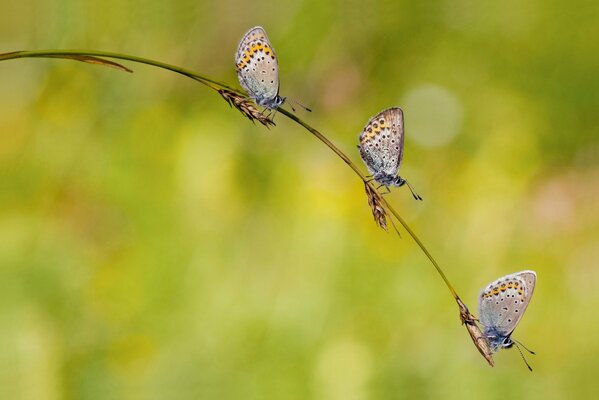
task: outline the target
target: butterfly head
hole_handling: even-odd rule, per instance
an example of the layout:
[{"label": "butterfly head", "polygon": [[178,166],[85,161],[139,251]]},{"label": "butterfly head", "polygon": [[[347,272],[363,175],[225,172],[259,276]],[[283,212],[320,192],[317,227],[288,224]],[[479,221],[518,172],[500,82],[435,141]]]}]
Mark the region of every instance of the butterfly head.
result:
[{"label": "butterfly head", "polygon": [[508,336],[503,338],[500,343],[500,346],[505,349],[511,348],[514,344],[513,340]]},{"label": "butterfly head", "polygon": [[262,106],[271,110],[274,110],[278,108],[285,102],[286,98],[281,96],[277,94],[274,98],[261,97],[256,99],[256,103],[261,106]]},{"label": "butterfly head", "polygon": [[394,186],[399,187],[403,186],[407,181],[399,176],[396,176],[393,183]]}]

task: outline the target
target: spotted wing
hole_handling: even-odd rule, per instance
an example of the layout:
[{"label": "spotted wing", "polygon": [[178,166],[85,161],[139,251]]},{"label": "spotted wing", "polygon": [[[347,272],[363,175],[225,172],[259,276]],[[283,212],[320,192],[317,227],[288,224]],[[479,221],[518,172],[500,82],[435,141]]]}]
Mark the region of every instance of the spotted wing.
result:
[{"label": "spotted wing", "polygon": [[519,322],[527,307],[533,294],[536,282],[536,275],[534,271],[523,271],[518,273],[505,276],[493,282],[483,289],[479,297],[479,318],[482,325],[486,328],[493,328],[498,333],[504,336],[509,336],[513,331]]},{"label": "spotted wing", "polygon": [[403,111],[398,107],[393,107],[385,110],[372,117],[368,122],[359,137],[359,148],[361,156],[372,174],[383,172],[388,175],[396,176],[403,156],[404,131],[403,124]]},{"label": "spotted wing", "polygon": [[240,83],[251,97],[257,100],[272,100],[277,96],[279,89],[278,66],[278,60],[274,51],[263,28],[258,26],[251,29],[245,34],[240,43],[235,57],[236,69]]}]

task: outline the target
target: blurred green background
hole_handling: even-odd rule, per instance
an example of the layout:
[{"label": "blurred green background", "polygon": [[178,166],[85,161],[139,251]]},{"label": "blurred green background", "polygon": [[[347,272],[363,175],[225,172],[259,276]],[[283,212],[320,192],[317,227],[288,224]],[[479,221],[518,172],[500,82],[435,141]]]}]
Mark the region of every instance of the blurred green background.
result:
[{"label": "blurred green background", "polygon": [[40,49],[95,49],[132,54],[186,67],[238,86],[232,58],[241,37],[251,26],[264,25],[280,59],[281,93],[308,104],[315,112],[297,114],[323,132],[362,166],[356,150],[357,136],[369,117],[388,106],[401,105],[406,115],[406,143],[401,175],[408,178],[425,200],[416,203],[404,187],[387,196],[429,248],[474,313],[479,290],[497,277],[524,269],[536,269],[539,283],[530,306],[514,336],[538,353],[528,358],[536,371],[529,374],[515,349],[497,353],[495,369],[485,363],[460,325],[456,307],[442,281],[408,235],[385,234],[374,223],[360,182],[344,163],[292,121],[278,114],[274,130],[251,124],[208,88],[173,73],[127,62],[134,74],[71,61],[32,59],[0,62],[0,399],[333,399],[594,398],[599,388],[599,206],[599,7],[596,2],[512,1],[494,3],[471,1],[298,2],[182,1],[21,1],[0,5],[0,52]]}]

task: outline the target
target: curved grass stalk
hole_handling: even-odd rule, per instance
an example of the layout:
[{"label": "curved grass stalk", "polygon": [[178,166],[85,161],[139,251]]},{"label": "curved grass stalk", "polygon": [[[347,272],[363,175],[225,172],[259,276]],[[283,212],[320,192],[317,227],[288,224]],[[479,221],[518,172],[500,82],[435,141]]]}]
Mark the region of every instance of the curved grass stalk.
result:
[{"label": "curved grass stalk", "polygon": [[[445,283],[454,299],[458,300],[459,296],[436,261],[420,239],[400,215],[387,201],[384,197],[379,196],[379,200],[383,203],[386,209],[390,212],[409,234],[426,256],[433,265]],[[283,109],[279,109],[280,112],[289,118],[301,125],[315,136],[339,156],[360,178],[367,185],[374,191],[378,193],[370,180],[368,180],[357,166],[339,149],[327,138],[321,133],[304,122],[295,115]]]},{"label": "curved grass stalk", "polygon": [[[86,50],[37,50],[35,51],[19,51],[0,54],[0,61],[23,58],[61,58],[106,65],[115,67],[114,63],[108,62],[102,58],[116,59],[129,61],[148,65],[164,69],[186,76],[202,83],[216,90],[220,88],[226,89],[243,95],[243,92],[222,82],[217,81],[202,75],[186,69],[165,63],[145,58],[117,53],[100,51]],[[127,68],[117,64],[120,68],[129,72],[133,72]],[[87,59],[81,57],[91,57]]]},{"label": "curved grass stalk", "polygon": [[400,215],[386,199],[378,193],[371,180],[368,180],[358,167],[353,163],[350,158],[320,132],[306,123],[294,114],[286,110],[280,108],[279,112],[301,125],[326,145],[346,163],[371,190],[367,191],[369,195],[373,192],[378,202],[383,204],[384,206],[403,227],[412,238],[434,267],[443,280],[459,308],[460,319],[462,323],[466,328],[475,346],[481,354],[491,366],[495,366],[492,356],[493,353],[480,329],[476,323],[477,319],[471,314],[467,307],[461,299],[441,268],[437,262],[421,240]]},{"label": "curved grass stalk", "polygon": [[[245,93],[222,82],[210,78],[184,68],[153,60],[124,54],[100,51],[80,50],[42,50],[38,51],[20,51],[0,54],[0,61],[23,58],[56,58],[71,59],[84,62],[102,65],[129,72],[133,72],[127,67],[104,58],[129,61],[148,65],[171,71],[193,79],[205,85],[218,92],[229,104],[234,106],[252,121],[257,120],[268,127],[269,123],[274,125],[271,119],[256,111]],[[279,107],[279,112],[303,127],[328,147],[351,168],[354,172],[370,189],[366,194],[375,196],[377,201],[399,222],[412,238],[434,267],[442,279],[458,305],[462,324],[464,323],[476,347],[491,366],[493,366],[492,353],[473,316],[460,298],[437,262],[416,234],[387,200],[380,195],[372,183],[352,161],[349,157],[334,144],[323,134],[287,110]]]}]

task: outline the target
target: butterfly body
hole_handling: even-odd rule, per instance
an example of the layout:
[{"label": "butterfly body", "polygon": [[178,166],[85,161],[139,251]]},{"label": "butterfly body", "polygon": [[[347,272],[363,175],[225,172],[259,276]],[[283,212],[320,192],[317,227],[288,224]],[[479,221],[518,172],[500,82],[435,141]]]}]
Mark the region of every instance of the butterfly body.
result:
[{"label": "butterfly body", "polygon": [[257,104],[271,110],[275,110],[284,103],[285,99],[279,95],[278,60],[273,48],[269,41],[265,31],[262,27],[257,26],[249,30],[240,41],[238,49],[235,56],[236,69],[239,81],[242,87],[248,92],[249,96],[255,100]]},{"label": "butterfly body", "polygon": [[405,184],[406,180],[397,175],[392,175],[384,172],[381,172],[373,174],[373,179],[377,182],[386,187],[393,186],[399,187]]},{"label": "butterfly body", "polygon": [[495,352],[502,348],[511,348],[514,344],[511,335],[521,319],[531,299],[536,283],[536,272],[528,270],[504,276],[486,286],[481,292],[479,298],[479,318],[483,328],[483,334],[487,340],[491,349]]}]

